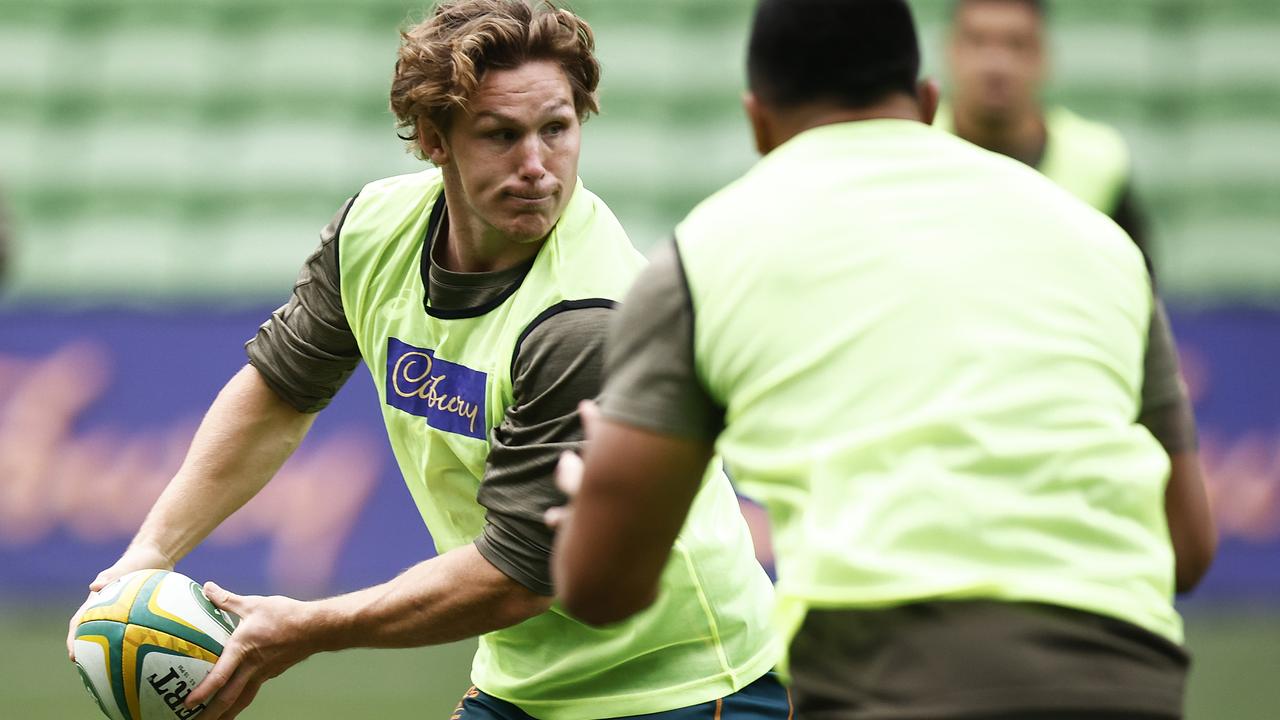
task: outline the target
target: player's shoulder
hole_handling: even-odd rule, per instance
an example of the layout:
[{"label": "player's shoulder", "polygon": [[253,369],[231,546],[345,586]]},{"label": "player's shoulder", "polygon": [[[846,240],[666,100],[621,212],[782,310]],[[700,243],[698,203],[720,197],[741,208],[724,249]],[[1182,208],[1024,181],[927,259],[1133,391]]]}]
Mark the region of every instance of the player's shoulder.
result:
[{"label": "player's shoulder", "polygon": [[419,171],[382,178],[366,183],[359,194],[360,198],[373,198],[402,193],[422,192],[443,186],[442,171],[436,167],[430,167]]},{"label": "player's shoulder", "polygon": [[1013,224],[1018,227],[1029,225],[1040,228],[1039,237],[1041,246],[1051,244],[1055,238],[1066,247],[1077,246],[1090,248],[1090,254],[1097,256],[1118,256],[1146,274],[1141,252],[1125,232],[1112,218],[1052,179],[1017,161],[1011,161],[1017,167],[1009,167],[1009,173],[1019,175],[1018,181],[1004,184],[1005,191],[1001,193],[1002,212],[1019,219]]},{"label": "player's shoulder", "polygon": [[984,148],[935,126],[927,136],[922,135],[920,153],[929,160],[919,164],[924,170],[915,183],[921,187],[932,188],[936,204],[946,206],[959,215],[984,216],[1001,216],[1011,212],[1018,213],[1035,208],[1034,213],[1049,216],[1058,213],[1076,214],[1079,209],[1069,193],[1038,170],[1017,159]]},{"label": "player's shoulder", "polygon": [[938,138],[930,149],[932,155],[945,158],[945,163],[955,191],[949,201],[956,213],[977,218],[1002,218],[1011,231],[1028,226],[1039,227],[1043,236],[1086,237],[1109,244],[1133,245],[1111,219],[1040,170],[1008,156],[985,149],[953,136]]},{"label": "player's shoulder", "polygon": [[1045,114],[1046,126],[1052,142],[1062,143],[1068,146],[1071,152],[1093,156],[1128,159],[1129,154],[1128,145],[1123,136],[1117,128],[1098,120],[1085,117],[1064,106],[1056,106],[1047,110]]},{"label": "player's shoulder", "polygon": [[559,230],[574,233],[585,233],[593,235],[607,235],[622,241],[625,245],[630,246],[629,238],[613,211],[604,200],[586,187],[580,178],[576,180],[572,196],[557,224]]},{"label": "player's shoulder", "polygon": [[753,218],[761,214],[771,213],[777,204],[777,187],[770,176],[762,171],[758,165],[699,202],[676,227],[675,235],[680,245],[713,235],[734,234],[742,227],[750,227],[756,224]]},{"label": "player's shoulder", "polygon": [[[439,168],[431,167],[421,171],[382,178],[365,184],[355,196],[346,215],[343,227],[343,237],[364,228],[378,227],[397,218],[415,217],[429,210],[443,190],[442,172]],[[386,233],[378,233],[380,238]]]},{"label": "player's shoulder", "polygon": [[602,198],[589,190],[579,177],[573,190],[573,195],[556,224],[557,247],[562,246],[568,251],[562,253],[562,260],[577,265],[602,264],[606,266],[620,264],[626,268],[628,280],[644,266],[644,256],[637,251],[621,222]]},{"label": "player's shoulder", "polygon": [[349,261],[357,257],[368,257],[365,253],[376,253],[377,249],[396,242],[399,232],[387,232],[392,228],[408,228],[429,213],[443,189],[442,172],[433,167],[422,171],[383,178],[365,184],[350,202],[341,219],[340,232],[337,237],[340,248],[338,253],[345,267]]}]

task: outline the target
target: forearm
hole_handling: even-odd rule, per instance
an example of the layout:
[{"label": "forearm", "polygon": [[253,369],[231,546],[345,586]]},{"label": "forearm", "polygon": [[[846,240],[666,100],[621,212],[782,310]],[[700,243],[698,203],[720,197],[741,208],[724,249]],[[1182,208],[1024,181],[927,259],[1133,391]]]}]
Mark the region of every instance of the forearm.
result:
[{"label": "forearm", "polygon": [[1197,453],[1192,450],[1171,454],[1171,476],[1165,495],[1166,514],[1175,558],[1175,579],[1177,592],[1187,592],[1195,588],[1207,572],[1216,553],[1217,537]]},{"label": "forearm", "polygon": [[198,428],[182,465],[152,508],[133,542],[133,546],[147,546],[174,562],[189,552],[231,514],[245,504],[265,485],[297,447],[314,421],[315,415],[298,412],[278,397],[264,382],[256,369],[246,365],[220,392]]},{"label": "forearm", "polygon": [[322,650],[336,650],[357,647],[398,648],[448,643],[511,626],[546,611],[551,606],[551,598],[537,595],[501,573],[470,544],[416,565],[389,582],[349,594],[314,603],[311,611]]},{"label": "forearm", "polygon": [[568,612],[591,625],[604,625],[622,620],[647,608],[656,598],[661,575],[714,451],[710,441],[685,439],[657,433],[616,421],[588,420],[588,451],[571,517],[558,530],[553,557],[557,595]]}]

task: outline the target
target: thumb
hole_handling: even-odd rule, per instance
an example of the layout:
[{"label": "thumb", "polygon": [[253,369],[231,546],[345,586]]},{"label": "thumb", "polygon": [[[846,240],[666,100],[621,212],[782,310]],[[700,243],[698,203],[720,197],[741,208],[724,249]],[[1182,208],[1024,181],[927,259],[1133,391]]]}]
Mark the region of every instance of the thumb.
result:
[{"label": "thumb", "polygon": [[578,408],[586,440],[590,440],[597,435],[602,421],[602,416],[598,404],[592,400],[585,400],[579,403]]},{"label": "thumb", "polygon": [[572,501],[580,489],[584,472],[584,463],[581,457],[575,453],[567,451],[561,454],[556,470],[556,483],[559,489]]},{"label": "thumb", "polygon": [[204,583],[203,589],[203,593],[208,600],[217,608],[234,612],[239,612],[243,603],[242,597],[234,594],[222,588],[212,581]]},{"label": "thumb", "polygon": [[114,571],[114,567],[99,573],[94,580],[90,583],[89,588],[90,592],[96,592],[101,590],[122,574]]},{"label": "thumb", "polygon": [[548,508],[544,514],[544,522],[547,527],[553,530],[558,530],[560,527],[570,515],[569,509],[563,506]]}]

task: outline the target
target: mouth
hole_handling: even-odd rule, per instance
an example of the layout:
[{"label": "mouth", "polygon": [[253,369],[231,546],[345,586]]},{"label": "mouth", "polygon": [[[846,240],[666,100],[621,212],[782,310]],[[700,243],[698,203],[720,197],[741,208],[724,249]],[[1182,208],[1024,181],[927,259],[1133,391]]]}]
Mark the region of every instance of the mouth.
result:
[{"label": "mouth", "polygon": [[532,197],[512,194],[507,197],[514,204],[521,207],[538,207],[550,203],[552,196],[549,195]]},{"label": "mouth", "polygon": [[508,200],[515,204],[520,206],[531,207],[539,206],[550,203],[555,198],[555,193],[551,192],[543,193],[534,193],[514,191],[509,191],[505,193]]}]

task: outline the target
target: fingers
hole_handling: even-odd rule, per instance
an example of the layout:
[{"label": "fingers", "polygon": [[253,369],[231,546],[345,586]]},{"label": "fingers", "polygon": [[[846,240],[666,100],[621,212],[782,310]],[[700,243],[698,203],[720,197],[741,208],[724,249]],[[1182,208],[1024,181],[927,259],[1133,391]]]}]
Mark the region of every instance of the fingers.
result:
[{"label": "fingers", "polygon": [[74,643],[75,634],[78,624],[79,614],[78,611],[70,620],[66,641],[66,645],[69,661],[75,662]]},{"label": "fingers", "polygon": [[129,573],[137,570],[152,569],[172,570],[175,562],[153,545],[145,543],[130,546],[115,564],[99,573],[90,585],[90,590],[95,592],[102,589],[111,582]]},{"label": "fingers", "polygon": [[283,597],[240,596],[229,592],[211,581],[203,585],[203,592],[210,602],[223,611],[241,615],[243,621],[224,648],[223,653],[205,678],[187,697],[184,704],[189,709],[205,705],[200,715],[201,720],[217,720],[234,718],[253,701],[262,683],[280,674],[310,653],[298,647],[305,641],[304,629],[307,624],[296,617],[303,612],[302,603]]},{"label": "fingers", "polygon": [[68,627],[68,632],[66,641],[68,656],[71,661],[75,662],[74,644],[76,631],[79,625],[80,619],[92,598],[91,596],[85,600],[73,614],[70,619]]},{"label": "fingers", "polygon": [[203,585],[204,596],[217,607],[223,610],[227,610],[243,616],[244,604],[244,599],[222,588],[210,580]]},{"label": "fingers", "polygon": [[580,488],[584,471],[584,463],[580,456],[572,452],[564,452],[560,456],[556,471],[557,487],[572,500],[577,494]]},{"label": "fingers", "polygon": [[251,683],[244,691],[240,693],[239,699],[230,707],[222,717],[222,720],[232,720],[236,717],[252,703],[261,688],[261,683]]},{"label": "fingers", "polygon": [[570,511],[568,508],[562,506],[549,508],[544,514],[544,522],[551,530],[558,530],[564,521],[569,517]]},{"label": "fingers", "polygon": [[[252,679],[254,673],[241,666],[231,675],[229,680],[213,695],[211,700],[206,700],[207,706],[201,715],[202,720],[218,720],[225,717],[233,717],[245,708],[255,696],[262,681]],[[196,695],[194,690],[186,703],[188,708],[196,706],[199,702],[192,702]]]},{"label": "fingers", "polygon": [[[191,692],[184,701],[184,705],[189,709],[208,702],[209,706],[203,713],[203,717],[211,720],[217,714],[212,712],[214,705],[208,701],[217,694],[217,703],[222,710],[234,701],[247,680],[248,673],[236,674],[240,667],[241,654],[238,646],[230,643],[208,674]],[[233,687],[233,683],[238,678],[240,685]]]},{"label": "fingers", "polygon": [[[99,592],[112,582],[133,571],[152,568],[172,569],[173,565],[161,552],[147,547],[133,548],[131,547],[116,563],[100,572],[89,585],[89,592],[94,593]],[[74,635],[79,619],[89,602],[88,598],[72,618],[67,639],[68,656],[74,661]]]},{"label": "fingers", "polygon": [[100,572],[90,584],[88,589],[92,592],[100,591],[117,578],[121,577],[126,573],[119,570],[120,564],[118,561],[116,564]]},{"label": "fingers", "polygon": [[[566,452],[561,454],[556,470],[557,487],[568,497],[571,504],[580,487],[584,469],[583,459],[574,452]],[[572,512],[570,504],[563,506],[553,507],[544,512],[544,523],[553,530],[563,525]]]},{"label": "fingers", "polygon": [[589,440],[596,434],[602,420],[602,415],[596,402],[592,400],[585,400],[579,403],[578,408],[586,439]]},{"label": "fingers", "polygon": [[85,608],[92,599],[92,594],[100,591],[113,581],[124,574],[117,569],[121,563],[117,562],[116,564],[100,572],[89,585],[89,590],[91,594],[73,615],[70,622],[67,640],[68,657],[74,662],[74,638],[75,632]]},{"label": "fingers", "polygon": [[115,580],[136,569],[147,569],[143,567],[128,569],[123,564],[125,559],[123,558],[111,566],[101,571],[89,585],[90,592],[96,592],[101,590]]}]

